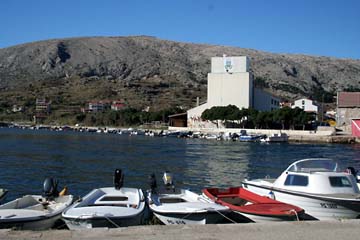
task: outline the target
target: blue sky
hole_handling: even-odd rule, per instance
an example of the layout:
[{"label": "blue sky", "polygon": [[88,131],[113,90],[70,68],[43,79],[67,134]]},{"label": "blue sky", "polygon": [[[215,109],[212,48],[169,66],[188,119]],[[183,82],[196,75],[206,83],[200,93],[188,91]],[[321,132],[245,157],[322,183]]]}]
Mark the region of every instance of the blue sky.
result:
[{"label": "blue sky", "polygon": [[194,43],[202,43],[249,48],[278,53],[297,53],[311,55],[360,59],[360,0],[248,0],[142,0],[60,0],[56,1],[46,0],[0,0],[0,48],[28,42],[57,38],[88,36],[120,36],[147,35],[169,40]]}]

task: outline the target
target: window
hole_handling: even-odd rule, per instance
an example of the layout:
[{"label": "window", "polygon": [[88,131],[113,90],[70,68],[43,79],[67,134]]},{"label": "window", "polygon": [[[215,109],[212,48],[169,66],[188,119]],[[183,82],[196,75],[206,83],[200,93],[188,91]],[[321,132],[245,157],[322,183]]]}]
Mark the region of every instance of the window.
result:
[{"label": "window", "polygon": [[305,105],[305,100],[302,100],[302,105]]},{"label": "window", "polygon": [[98,201],[127,201],[128,199],[128,197],[124,196],[106,196],[102,198]]},{"label": "window", "polygon": [[285,185],[288,186],[307,186],[308,184],[308,178],[307,176],[297,175],[288,175],[285,181]]},{"label": "window", "polygon": [[348,179],[348,178],[343,176],[341,177],[329,177],[330,185],[333,187],[352,187],[351,183]]}]

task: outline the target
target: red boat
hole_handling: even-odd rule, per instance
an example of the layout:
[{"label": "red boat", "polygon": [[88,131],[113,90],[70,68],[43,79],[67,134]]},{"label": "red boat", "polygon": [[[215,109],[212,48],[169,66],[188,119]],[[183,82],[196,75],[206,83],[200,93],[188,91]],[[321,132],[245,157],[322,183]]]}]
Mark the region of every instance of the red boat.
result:
[{"label": "red boat", "polygon": [[203,195],[209,200],[228,207],[233,211],[245,217],[249,220],[253,222],[282,221],[286,221],[299,220],[304,213],[303,209],[296,206],[277,201],[266,196],[261,196],[253,193],[243,188],[239,187],[235,187],[226,189],[213,188],[203,189]]}]

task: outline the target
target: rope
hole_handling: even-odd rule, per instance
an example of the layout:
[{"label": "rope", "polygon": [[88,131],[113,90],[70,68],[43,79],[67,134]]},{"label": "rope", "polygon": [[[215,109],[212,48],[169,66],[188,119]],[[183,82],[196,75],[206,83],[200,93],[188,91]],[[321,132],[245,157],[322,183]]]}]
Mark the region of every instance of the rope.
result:
[{"label": "rope", "polygon": [[297,211],[295,209],[291,209],[290,212],[294,212],[296,217],[297,221],[300,221],[299,218]]},{"label": "rope", "polygon": [[117,228],[120,228],[120,226],[116,224],[116,223],[106,216],[103,217],[106,219],[111,223]]},{"label": "rope", "polygon": [[212,209],[226,219],[233,223],[238,223],[235,221],[223,214],[219,211],[216,210],[216,209]]}]

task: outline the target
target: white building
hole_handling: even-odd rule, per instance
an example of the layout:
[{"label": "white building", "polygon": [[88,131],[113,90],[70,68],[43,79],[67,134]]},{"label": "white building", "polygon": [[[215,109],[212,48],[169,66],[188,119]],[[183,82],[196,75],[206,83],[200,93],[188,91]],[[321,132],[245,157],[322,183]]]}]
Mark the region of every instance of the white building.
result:
[{"label": "white building", "polygon": [[246,108],[253,108],[264,111],[268,111],[279,108],[279,99],[259,89],[254,89],[253,81],[253,77],[249,70],[250,63],[249,58],[245,56],[229,57],[223,56],[225,57],[213,57],[211,60],[211,71],[208,75],[207,103],[191,109],[187,111],[187,127],[213,127],[211,122],[201,122],[201,113],[205,110],[215,106],[221,106],[236,105],[239,109]]},{"label": "white building", "polygon": [[254,109],[256,109],[260,111],[271,111],[279,108],[280,106],[280,99],[269,93],[257,88],[254,88]]},{"label": "white building", "polygon": [[292,108],[296,108],[297,107],[304,110],[306,112],[318,113],[318,107],[315,103],[315,102],[309,99],[303,98],[301,99],[296,100],[292,106]]}]

